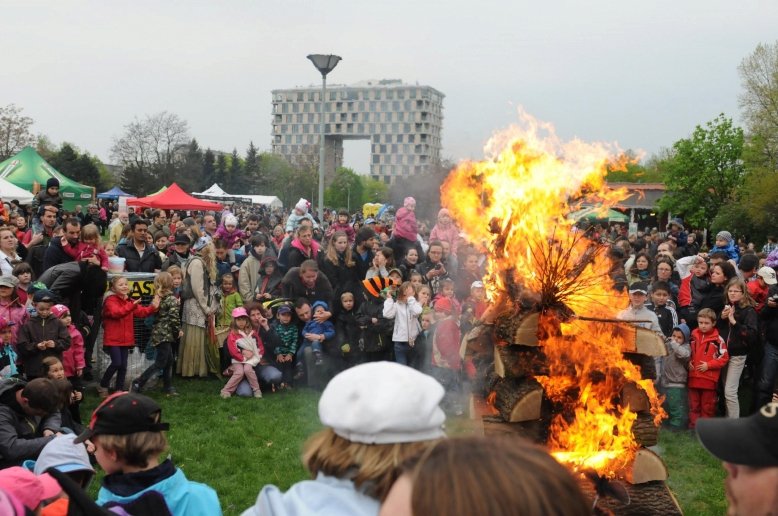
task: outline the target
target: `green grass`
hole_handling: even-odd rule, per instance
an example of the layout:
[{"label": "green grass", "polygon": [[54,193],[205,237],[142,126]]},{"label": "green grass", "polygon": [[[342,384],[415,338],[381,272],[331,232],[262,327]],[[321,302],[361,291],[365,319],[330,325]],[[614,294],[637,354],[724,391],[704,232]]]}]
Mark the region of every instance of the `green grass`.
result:
[{"label": "green grass", "polygon": [[[163,419],[172,424],[168,434],[173,462],[183,470],[189,479],[206,483],[216,489],[225,515],[239,514],[254,503],[262,486],[272,483],[285,490],[294,483],[307,477],[300,461],[300,453],[305,439],[321,427],[317,413],[318,392],[306,389],[297,389],[276,394],[265,394],[264,399],[244,398],[221,399],[218,395],[222,382],[214,379],[188,380],[176,378],[174,384],[181,394],[178,398],[167,398],[153,390],[147,393],[163,406]],[[723,515],[726,511],[723,481],[725,474],[720,464],[703,449],[692,432],[674,433],[662,431],[660,437],[659,452],[667,464],[670,474],[668,482],[686,515]],[[452,436],[471,434],[475,427],[467,418],[452,418],[447,423],[447,433]],[[98,403],[92,390],[82,410],[82,416],[87,421],[89,412]],[[92,486],[95,496],[99,483],[99,477]]]}]

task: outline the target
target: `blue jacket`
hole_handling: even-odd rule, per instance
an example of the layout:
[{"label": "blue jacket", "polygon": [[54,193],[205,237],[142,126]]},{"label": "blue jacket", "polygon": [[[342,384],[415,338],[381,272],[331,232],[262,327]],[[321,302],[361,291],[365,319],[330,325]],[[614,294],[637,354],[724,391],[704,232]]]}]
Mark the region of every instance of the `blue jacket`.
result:
[{"label": "blue jacket", "polygon": [[[97,504],[102,505],[112,502],[124,504],[140,497],[150,491],[156,491],[163,496],[171,513],[175,516],[180,515],[193,516],[220,516],[222,512],[216,492],[207,485],[187,480],[183,472],[177,467],[174,473],[145,488],[124,496],[117,495],[108,488],[106,484],[113,488],[121,486],[126,489],[131,482],[122,481],[135,474],[126,475],[120,474],[108,475],[98,493]],[[167,469],[173,467],[169,460],[154,469]]]},{"label": "blue jacket", "polygon": [[722,247],[714,245],[709,251],[708,254],[712,254],[716,252],[723,252],[727,254],[728,258],[734,260],[736,263],[739,262],[739,254],[734,242],[735,241],[730,241],[726,247]]}]

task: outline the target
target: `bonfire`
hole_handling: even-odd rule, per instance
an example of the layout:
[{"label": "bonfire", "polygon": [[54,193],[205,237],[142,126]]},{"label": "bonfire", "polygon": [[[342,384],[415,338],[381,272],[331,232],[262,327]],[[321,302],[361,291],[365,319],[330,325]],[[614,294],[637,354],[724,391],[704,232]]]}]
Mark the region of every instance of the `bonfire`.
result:
[{"label": "bonfire", "polygon": [[[616,320],[617,312],[628,305],[627,294],[614,288],[607,248],[567,216],[583,206],[596,206],[605,213],[628,195],[624,189],[609,189],[605,181],[606,168],[620,152],[612,145],[560,141],[551,126],[522,113],[522,124],[492,138],[487,146],[487,160],[463,163],[454,169],[441,188],[442,202],[471,241],[477,243],[488,256],[485,284],[492,307],[485,319],[495,354],[485,382],[490,404],[511,422],[546,418],[544,440],[555,457],[575,472],[593,471],[602,478],[627,477],[646,444],[635,429],[640,422],[657,431],[664,414],[652,378],[646,378],[634,355],[663,355],[665,346],[657,336]],[[470,339],[484,334],[482,327]]]}]

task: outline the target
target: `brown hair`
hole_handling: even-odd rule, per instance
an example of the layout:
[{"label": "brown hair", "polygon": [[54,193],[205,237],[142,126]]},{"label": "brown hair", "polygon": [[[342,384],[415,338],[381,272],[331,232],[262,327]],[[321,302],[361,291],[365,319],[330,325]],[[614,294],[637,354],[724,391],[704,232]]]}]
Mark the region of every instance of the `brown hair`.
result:
[{"label": "brown hair", "polygon": [[172,276],[169,272],[165,271],[160,271],[157,275],[154,280],[154,286],[156,294],[161,298],[163,298],[171,294],[173,289],[173,280]]},{"label": "brown hair", "polygon": [[163,432],[137,432],[132,434],[122,435],[100,434],[93,437],[92,440],[99,442],[99,445],[107,451],[115,452],[119,460],[123,461],[126,465],[143,468],[147,467],[149,463],[149,459],[160,455],[167,447],[167,440]]},{"label": "brown hair", "polygon": [[95,240],[100,241],[100,233],[98,228],[95,224],[89,223],[91,224],[84,225],[81,229],[81,240],[84,241],[91,240]]},{"label": "brown hair", "polygon": [[[343,237],[348,239],[347,234],[343,231],[335,231],[332,235],[326,250],[325,259],[337,266],[339,263],[339,259],[334,244],[337,239]],[[344,255],[344,260],[346,267],[350,268],[356,266],[353,258],[351,246],[347,245]]]},{"label": "brown hair", "polygon": [[407,302],[407,299],[404,293],[408,287],[413,288],[414,292],[414,296],[417,294],[416,289],[410,281],[404,281],[399,287],[397,291],[397,301]]},{"label": "brown hair", "polygon": [[737,305],[738,308],[755,307],[757,304],[751,296],[749,291],[744,281],[738,277],[734,277],[728,282],[725,288],[725,300],[728,305],[729,303],[729,299],[728,290],[732,287],[738,287],[742,291],[743,295]]},{"label": "brown hair", "polygon": [[715,310],[708,308],[702,308],[697,314],[697,319],[701,318],[706,318],[711,320],[715,324],[717,320],[717,316]]},{"label": "brown hair", "polygon": [[302,457],[303,464],[313,477],[321,473],[339,478],[352,480],[357,488],[363,488],[367,495],[379,500],[384,498],[397,477],[398,468],[405,460],[426,450],[434,441],[424,441],[407,443],[369,444],[349,441],[339,436],[329,427],[309,437],[305,444]]},{"label": "brown hair", "polygon": [[521,514],[534,515],[563,514],[567,516],[591,515],[590,505],[570,472],[552,458],[545,449],[519,438],[498,438],[468,437],[441,440],[417,459],[406,462],[404,474],[409,475],[412,486],[411,502],[412,514],[419,516],[429,514],[445,514],[451,516],[481,514],[496,516]]},{"label": "brown hair", "polygon": [[176,275],[182,277],[183,279],[183,270],[177,265],[172,265],[168,267],[167,272],[172,276]]}]

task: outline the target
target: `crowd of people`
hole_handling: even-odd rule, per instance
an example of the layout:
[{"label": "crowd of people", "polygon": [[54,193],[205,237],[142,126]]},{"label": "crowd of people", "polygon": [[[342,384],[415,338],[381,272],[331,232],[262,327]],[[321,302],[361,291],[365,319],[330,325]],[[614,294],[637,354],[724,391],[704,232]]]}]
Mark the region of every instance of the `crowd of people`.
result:
[{"label": "crowd of people", "polygon": [[[88,449],[108,473],[99,503],[159,503],[153,495],[123,485],[137,472],[154,471],[149,478],[171,485],[182,473],[168,461],[157,461],[166,445],[158,405],[141,394],[152,379],[161,381],[163,394],[176,397],[175,378],[222,376],[221,398],[265,394],[302,385],[326,387],[319,407],[326,433],[311,439],[303,457],[313,479],[286,493],[263,488],[252,514],[291,514],[317,497],[339,506],[344,490],[357,495],[341,513],[376,514],[380,500],[414,507],[405,514],[420,514],[433,500],[418,496],[412,485],[434,485],[436,474],[480,443],[438,444],[445,415],[463,413],[463,387],[476,371],[460,351],[462,336],[479,323],[488,306],[482,279],[487,257],[459,231],[445,208],[429,226],[416,219],[416,200],[409,196],[389,220],[363,219],[345,211],[328,211],[320,221],[302,198],[290,212],[232,205],[217,213],[117,210],[108,204],[66,214],[53,182],[36,197],[31,214],[16,206],[5,207],[9,225],[0,228],[0,375],[0,459],[6,468],[37,458],[64,433],[83,434],[69,445]],[[619,316],[651,328],[666,337],[668,356],[639,364],[665,393],[670,429],[694,428],[698,420],[720,414],[735,419],[772,401],[778,365],[778,249],[772,237],[760,253],[723,230],[707,251],[699,234],[687,233],[678,219],[665,229],[630,235],[619,226],[590,228],[589,237],[609,245],[614,285],[629,292],[630,304]],[[408,381],[429,398],[393,395],[373,418],[370,403],[344,403],[359,395],[335,380],[361,374],[377,388],[383,373],[412,375]],[[154,295],[149,301],[132,296],[128,276],[108,270],[119,262],[127,273],[154,273]],[[152,351],[153,363],[138,377],[127,379],[129,351],[139,345]],[[85,383],[94,379],[102,402],[86,427],[78,410],[85,394]],[[211,489],[201,485],[189,503],[213,515],[219,503]],[[558,478],[561,473],[531,449],[510,460],[537,460],[537,467]],[[747,381],[753,385],[754,406],[741,408],[738,394]],[[137,342],[135,318],[150,322],[148,341]],[[103,352],[109,363],[98,380],[94,355]],[[183,512],[161,491],[171,513],[198,513],[191,505]],[[416,430],[399,424],[413,417],[427,417]],[[359,457],[372,467],[362,475],[350,457]],[[365,445],[392,444],[385,451]],[[548,508],[559,501],[549,492]],[[338,467],[334,457],[349,459]]]}]

